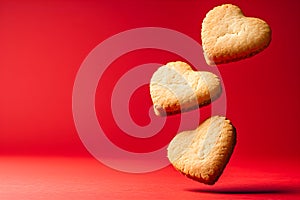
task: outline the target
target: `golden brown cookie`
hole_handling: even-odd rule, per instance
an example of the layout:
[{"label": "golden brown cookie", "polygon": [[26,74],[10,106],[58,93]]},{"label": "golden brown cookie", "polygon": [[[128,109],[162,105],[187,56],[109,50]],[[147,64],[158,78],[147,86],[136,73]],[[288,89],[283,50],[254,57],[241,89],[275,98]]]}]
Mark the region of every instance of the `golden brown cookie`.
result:
[{"label": "golden brown cookie", "polygon": [[243,59],[254,55],[265,49],[269,44],[271,40],[271,30],[268,24],[264,21],[260,19],[251,17],[245,17],[240,8],[234,5],[228,4],[223,4],[225,5],[218,6],[209,11],[203,21],[201,33],[202,44],[206,61],[210,65],[226,63]]},{"label": "golden brown cookie", "polygon": [[218,180],[229,160],[236,144],[236,133],[235,129],[229,120],[224,117],[218,116],[213,116],[202,123],[196,130],[184,131],[176,135],[170,143],[168,147],[168,157],[173,166],[181,173],[194,180],[207,184],[212,185]]},{"label": "golden brown cookie", "polygon": [[161,116],[168,115],[191,110],[207,104],[218,97],[221,93],[222,90],[220,81],[218,77],[212,73],[203,71],[195,71],[185,62],[178,61],[176,62],[171,62],[159,68],[153,75],[150,81],[150,92],[153,103],[155,114]]}]

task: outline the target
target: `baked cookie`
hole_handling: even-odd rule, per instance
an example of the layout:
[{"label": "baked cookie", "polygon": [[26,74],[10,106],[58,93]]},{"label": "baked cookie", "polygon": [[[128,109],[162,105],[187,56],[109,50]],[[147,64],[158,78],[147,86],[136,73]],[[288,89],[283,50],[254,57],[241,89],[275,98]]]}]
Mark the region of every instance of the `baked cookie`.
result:
[{"label": "baked cookie", "polygon": [[218,6],[209,11],[203,21],[202,25],[201,36],[205,59],[208,65],[220,64],[240,60],[254,55],[265,49],[269,44],[271,40],[271,30],[268,24],[261,19],[249,17],[245,17],[240,8],[234,5],[228,4],[223,4],[225,5]]},{"label": "baked cookie", "polygon": [[206,184],[213,185],[218,179],[222,173],[228,162],[234,149],[236,142],[236,132],[234,127],[229,120],[224,117],[218,116],[213,116],[202,123],[196,130],[184,131],[176,135],[170,143],[168,147],[168,157],[173,166],[180,172],[190,178]]},{"label": "baked cookie", "polygon": [[222,90],[220,81],[218,77],[212,73],[203,71],[195,71],[185,62],[178,61],[176,62],[171,62],[159,68],[154,73],[150,81],[150,94],[153,102],[154,110],[156,115],[161,116],[173,114],[188,111],[199,107],[205,105],[209,103],[220,95]]}]

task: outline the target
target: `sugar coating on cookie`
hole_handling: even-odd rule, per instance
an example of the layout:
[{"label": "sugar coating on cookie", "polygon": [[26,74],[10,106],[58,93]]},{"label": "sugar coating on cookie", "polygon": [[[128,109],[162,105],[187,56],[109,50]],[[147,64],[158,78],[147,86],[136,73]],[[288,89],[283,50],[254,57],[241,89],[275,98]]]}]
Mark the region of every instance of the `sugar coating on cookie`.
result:
[{"label": "sugar coating on cookie", "polygon": [[218,180],[230,159],[236,143],[236,132],[234,127],[229,120],[224,117],[218,116],[213,116],[205,121],[194,130],[184,131],[176,135],[170,143],[168,147],[168,157],[171,163],[179,172],[192,179],[207,184],[212,185]]},{"label": "sugar coating on cookie", "polygon": [[264,21],[258,18],[250,17],[245,17],[243,13],[239,7],[231,4],[223,4],[225,5],[218,6],[209,11],[204,19],[202,24],[201,37],[205,60],[210,65],[226,63],[243,59],[254,55],[260,52],[268,46],[271,40],[271,30],[268,24]]},{"label": "sugar coating on cookie", "polygon": [[162,66],[155,71],[150,81],[150,93],[153,103],[154,110],[156,115],[161,116],[179,113],[187,111],[198,108],[209,103],[220,95],[222,90],[220,81],[218,77],[214,74],[210,72],[202,71],[194,71],[191,66],[184,62],[178,61],[174,62],[170,62]]}]

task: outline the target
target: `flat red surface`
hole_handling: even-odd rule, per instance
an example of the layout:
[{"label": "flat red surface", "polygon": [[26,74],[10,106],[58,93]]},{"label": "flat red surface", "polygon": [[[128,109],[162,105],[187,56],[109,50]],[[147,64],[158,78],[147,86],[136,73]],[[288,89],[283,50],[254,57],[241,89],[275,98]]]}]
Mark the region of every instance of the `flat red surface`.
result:
[{"label": "flat red surface", "polygon": [[44,199],[67,199],[78,200],[85,199],[90,200],[95,199],[114,199],[118,200],[141,199],[167,199],[171,200],[194,199],[300,199],[300,175],[299,171],[300,163],[292,160],[286,160],[285,162],[269,161],[244,162],[243,164],[233,159],[218,182],[213,186],[207,186],[189,179],[180,174],[171,167],[165,168],[159,171],[145,174],[129,174],[115,171],[105,167],[92,158],[74,158],[52,157],[1,157],[0,186],[0,199],[9,200],[29,199],[33,200]]},{"label": "flat red surface", "polygon": [[[234,0],[230,1],[214,0],[153,0],[149,1],[131,0],[97,1],[91,0],[83,1],[55,0],[51,1],[19,0],[0,0],[0,196],[0,200],[31,199],[214,199],[300,199],[299,192],[300,147],[299,142],[300,84],[299,50],[300,14],[298,1]],[[189,36],[201,45],[200,33],[202,21],[208,11],[214,7],[224,3],[236,4],[243,10],[245,15],[263,18],[272,28],[272,40],[268,48],[256,56],[241,61],[218,66],[226,90],[227,104],[226,115],[236,127],[238,140],[232,158],[220,179],[214,186],[207,186],[188,179],[178,173],[170,166],[158,171],[144,174],[128,174],[107,168],[89,154],[82,142],[75,127],[72,110],[72,93],[76,75],[83,61],[92,50],[103,41],[123,31],[144,27],[160,27],[175,30]],[[167,51],[148,49],[142,49],[119,57],[108,67],[99,83],[95,97],[95,107],[99,120],[99,125],[105,128],[105,135],[122,149],[137,153],[145,153],[157,150],[168,143],[177,132],[179,115],[172,117],[171,126],[165,127],[165,131],[152,138],[142,139],[130,138],[122,132],[111,117],[109,98],[116,81],[130,69],[141,64],[158,62],[164,63],[181,58]],[[143,126],[149,123],[148,110],[151,104],[148,88],[145,84],[133,94],[129,104],[130,116],[136,124]],[[199,109],[202,119],[210,115],[210,106]],[[112,152],[106,151],[106,155],[109,159]],[[203,59],[203,55],[199,53],[199,59]],[[124,41],[126,45],[132,41]]]}]

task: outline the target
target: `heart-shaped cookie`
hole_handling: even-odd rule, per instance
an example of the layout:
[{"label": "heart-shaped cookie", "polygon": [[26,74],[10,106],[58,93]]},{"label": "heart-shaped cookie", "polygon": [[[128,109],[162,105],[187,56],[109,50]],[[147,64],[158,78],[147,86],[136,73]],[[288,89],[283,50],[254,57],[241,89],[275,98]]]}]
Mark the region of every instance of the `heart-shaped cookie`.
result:
[{"label": "heart-shaped cookie", "polygon": [[150,81],[150,92],[154,107],[155,114],[161,116],[173,114],[186,111],[200,107],[209,103],[220,95],[222,90],[220,81],[218,77],[212,73],[203,71],[195,71],[185,62],[178,61],[176,62],[171,62],[159,68],[153,75]]},{"label": "heart-shaped cookie", "polygon": [[260,52],[268,46],[271,40],[271,30],[268,24],[261,19],[249,17],[245,17],[240,8],[234,5],[228,4],[223,4],[225,5],[218,6],[208,12],[202,23],[201,37],[204,54],[207,64],[212,65],[226,63],[243,59],[254,55]]},{"label": "heart-shaped cookie", "polygon": [[229,120],[224,117],[214,116],[203,122],[196,130],[184,131],[176,135],[170,143],[168,147],[168,157],[173,166],[181,173],[194,180],[207,184],[212,185],[219,179],[231,156],[236,143],[236,133],[235,129]]}]

